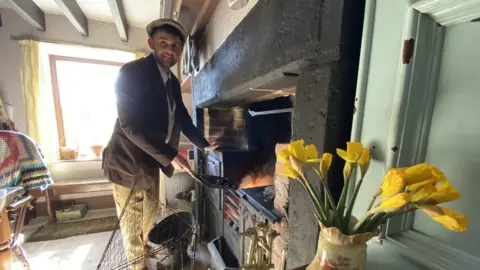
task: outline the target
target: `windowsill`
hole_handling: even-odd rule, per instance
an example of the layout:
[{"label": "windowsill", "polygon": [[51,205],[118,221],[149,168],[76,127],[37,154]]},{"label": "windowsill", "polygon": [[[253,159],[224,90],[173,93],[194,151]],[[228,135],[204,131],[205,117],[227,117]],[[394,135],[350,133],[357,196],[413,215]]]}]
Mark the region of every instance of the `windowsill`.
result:
[{"label": "windowsill", "polygon": [[85,158],[81,158],[74,160],[59,160],[55,162],[49,164],[48,167],[54,181],[54,182],[58,182],[76,180],[98,179],[103,177],[103,171],[101,167],[101,159],[97,158],[87,157]]},{"label": "windowsill", "polygon": [[92,158],[86,157],[88,158],[80,158],[73,160],[59,160],[55,162],[53,162],[53,164],[66,163],[84,162],[101,161],[102,161],[102,158]]}]

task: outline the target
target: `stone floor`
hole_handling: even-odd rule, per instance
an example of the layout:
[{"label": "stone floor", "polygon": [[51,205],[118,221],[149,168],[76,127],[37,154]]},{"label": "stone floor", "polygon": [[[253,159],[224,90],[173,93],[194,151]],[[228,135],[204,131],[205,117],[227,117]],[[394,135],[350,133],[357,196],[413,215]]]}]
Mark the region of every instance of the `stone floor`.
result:
[{"label": "stone floor", "polygon": [[[27,242],[22,245],[25,250],[31,266],[31,270],[42,270],[46,269],[53,270],[91,270],[96,269],[112,232],[99,233],[72,237],[57,240],[37,242]],[[207,269],[210,258],[209,253],[205,246],[201,245],[195,255],[195,269],[203,270]],[[47,218],[41,217],[32,221],[29,225],[25,227],[23,237],[26,238],[38,228],[47,222]],[[96,211],[89,211],[84,218],[89,219],[115,215],[114,209]],[[12,269],[17,270],[23,269],[19,262],[15,262]],[[154,270],[155,261],[149,261],[149,269]],[[190,265],[183,269],[193,269]]]}]

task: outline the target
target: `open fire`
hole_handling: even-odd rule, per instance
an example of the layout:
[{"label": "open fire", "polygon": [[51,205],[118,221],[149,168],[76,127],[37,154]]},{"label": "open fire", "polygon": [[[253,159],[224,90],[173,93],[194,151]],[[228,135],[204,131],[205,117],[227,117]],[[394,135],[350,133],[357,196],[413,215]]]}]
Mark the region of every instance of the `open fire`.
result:
[{"label": "open fire", "polygon": [[264,147],[257,150],[253,150],[250,154],[250,158],[243,163],[247,167],[246,173],[241,179],[237,187],[239,189],[247,189],[252,188],[269,186],[274,185],[274,179],[276,162],[276,158],[274,149]]},{"label": "open fire", "polygon": [[259,187],[270,186],[274,184],[274,181],[273,176],[269,175],[265,175],[259,176],[256,174],[249,174],[244,177],[243,177],[239,186],[238,185],[238,189],[245,189]]}]

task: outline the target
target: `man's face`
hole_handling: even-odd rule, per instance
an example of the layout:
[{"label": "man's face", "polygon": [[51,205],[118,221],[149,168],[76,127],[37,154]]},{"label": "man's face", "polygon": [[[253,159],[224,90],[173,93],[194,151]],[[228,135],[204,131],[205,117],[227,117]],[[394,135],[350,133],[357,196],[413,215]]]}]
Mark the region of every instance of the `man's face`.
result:
[{"label": "man's face", "polygon": [[183,51],[182,43],[179,37],[166,32],[161,30],[155,32],[153,36],[148,40],[149,46],[153,51],[155,57],[157,61],[160,65],[165,68],[170,68],[176,64]]}]

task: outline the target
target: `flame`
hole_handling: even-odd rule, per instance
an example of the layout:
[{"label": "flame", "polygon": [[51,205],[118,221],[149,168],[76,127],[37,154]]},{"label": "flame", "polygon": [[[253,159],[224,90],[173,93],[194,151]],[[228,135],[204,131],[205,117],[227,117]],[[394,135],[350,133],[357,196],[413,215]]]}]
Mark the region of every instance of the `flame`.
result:
[{"label": "flame", "polygon": [[251,174],[249,174],[244,177],[238,187],[238,189],[245,189],[259,187],[268,186],[273,185],[274,181],[272,176],[270,175],[264,175],[259,177]]}]

